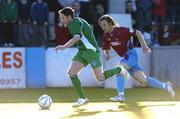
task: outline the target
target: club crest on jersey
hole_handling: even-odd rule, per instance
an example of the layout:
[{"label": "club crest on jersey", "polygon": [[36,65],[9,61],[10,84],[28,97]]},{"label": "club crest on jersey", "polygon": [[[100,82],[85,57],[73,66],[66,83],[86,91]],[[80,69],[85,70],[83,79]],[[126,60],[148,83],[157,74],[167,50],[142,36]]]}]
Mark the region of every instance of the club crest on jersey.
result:
[{"label": "club crest on jersey", "polygon": [[129,28],[129,32],[132,33],[135,31],[131,28]]},{"label": "club crest on jersey", "polygon": [[95,67],[97,63],[96,64],[96,60],[92,60],[94,61],[91,61],[91,65]]},{"label": "club crest on jersey", "polygon": [[121,42],[117,41],[115,42],[111,42],[112,47],[113,46],[117,46],[121,44]]}]

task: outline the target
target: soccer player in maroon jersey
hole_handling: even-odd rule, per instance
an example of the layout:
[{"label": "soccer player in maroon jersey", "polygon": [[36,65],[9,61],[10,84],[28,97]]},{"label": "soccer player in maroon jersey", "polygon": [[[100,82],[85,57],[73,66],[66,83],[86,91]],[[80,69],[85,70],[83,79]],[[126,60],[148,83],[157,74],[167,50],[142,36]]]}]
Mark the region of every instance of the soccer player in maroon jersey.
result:
[{"label": "soccer player in maroon jersey", "polygon": [[[170,82],[166,82],[166,83],[161,82],[155,78],[153,77],[147,77],[143,71],[142,67],[140,66],[138,62],[138,58],[136,50],[133,46],[132,40],[132,36],[137,36],[138,39],[144,52],[146,53],[150,53],[151,52],[150,48],[146,45],[144,38],[139,30],[134,30],[136,29],[122,27],[116,26],[116,25],[112,17],[108,15],[103,15],[99,20],[99,24],[101,28],[102,28],[104,32],[103,37],[103,48],[105,57],[107,60],[110,59],[110,55],[109,50],[110,52],[110,47],[114,49],[119,56],[123,57],[124,58],[120,61],[120,65],[121,65],[127,70],[128,70],[132,77],[140,83],[140,84],[149,86],[150,87],[163,89],[168,91],[171,95],[173,98],[175,95],[175,93]],[[117,76],[117,82],[118,96],[116,96],[109,99],[113,101],[125,102],[124,93],[124,88],[125,82],[123,77],[119,76]]]}]

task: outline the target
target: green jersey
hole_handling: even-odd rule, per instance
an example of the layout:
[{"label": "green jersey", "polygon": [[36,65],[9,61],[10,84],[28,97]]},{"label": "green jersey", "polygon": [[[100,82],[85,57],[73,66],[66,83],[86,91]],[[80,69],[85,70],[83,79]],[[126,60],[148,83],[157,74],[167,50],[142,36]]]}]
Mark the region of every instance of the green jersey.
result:
[{"label": "green jersey", "polygon": [[3,5],[4,11],[4,19],[11,22],[12,21],[16,21],[17,19],[17,5],[15,1],[13,0],[9,3],[6,1],[8,0],[4,1]]},{"label": "green jersey", "polygon": [[77,44],[78,49],[81,50],[91,49],[95,51],[98,51],[99,49],[98,45],[97,44],[95,37],[93,33],[92,27],[83,19],[78,17],[77,17],[73,19],[68,26],[68,28],[70,32],[73,35],[71,36],[78,35],[81,37],[81,40],[78,41]]},{"label": "green jersey", "polygon": [[3,5],[2,1],[0,1],[0,22],[4,21],[4,12]]}]

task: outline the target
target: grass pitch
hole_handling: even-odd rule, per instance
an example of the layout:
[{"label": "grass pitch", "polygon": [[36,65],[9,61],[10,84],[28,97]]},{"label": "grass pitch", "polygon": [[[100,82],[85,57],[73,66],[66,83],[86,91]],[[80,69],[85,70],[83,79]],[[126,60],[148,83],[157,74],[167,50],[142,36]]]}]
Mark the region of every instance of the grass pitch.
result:
[{"label": "grass pitch", "polygon": [[[176,89],[176,96],[173,100],[166,91],[156,89],[148,88],[142,88],[126,89],[126,103],[123,104],[115,102],[110,102],[109,97],[116,95],[116,89],[89,88],[85,88],[85,93],[90,101],[88,104],[78,108],[73,108],[72,105],[76,100],[77,96],[73,88],[64,88],[30,89],[12,89],[0,90],[0,119],[72,119],[70,118],[79,119],[114,119],[118,118],[125,119],[169,119],[171,118],[176,119],[180,119],[180,89]],[[37,103],[37,99],[43,94],[46,94],[52,96],[53,103],[50,109],[46,110],[41,110]]]}]

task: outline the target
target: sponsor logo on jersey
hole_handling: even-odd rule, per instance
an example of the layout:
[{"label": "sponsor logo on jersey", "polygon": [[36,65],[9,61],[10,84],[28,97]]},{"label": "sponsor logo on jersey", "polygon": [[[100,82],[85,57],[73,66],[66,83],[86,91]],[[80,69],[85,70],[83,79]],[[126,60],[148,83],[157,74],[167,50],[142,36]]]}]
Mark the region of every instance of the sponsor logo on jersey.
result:
[{"label": "sponsor logo on jersey", "polygon": [[97,63],[96,64],[96,60],[92,60],[94,61],[91,61],[91,65],[95,67]]},{"label": "sponsor logo on jersey", "polygon": [[111,42],[112,47],[113,46],[116,46],[121,45],[121,42],[117,41],[115,42]]}]

